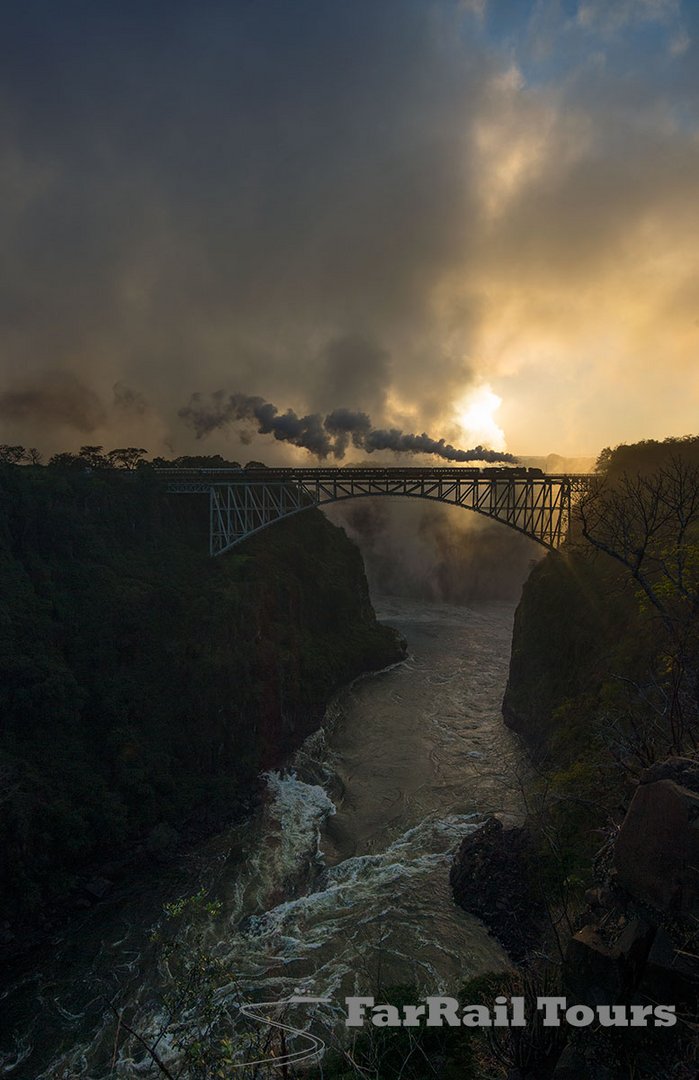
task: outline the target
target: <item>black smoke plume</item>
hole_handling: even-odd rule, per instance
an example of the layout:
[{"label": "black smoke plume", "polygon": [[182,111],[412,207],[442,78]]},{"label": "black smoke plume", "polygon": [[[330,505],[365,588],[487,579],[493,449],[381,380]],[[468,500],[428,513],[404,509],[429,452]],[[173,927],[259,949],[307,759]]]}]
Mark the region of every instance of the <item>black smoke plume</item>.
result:
[{"label": "black smoke plume", "polygon": [[481,461],[492,462],[516,462],[516,458],[509,453],[494,451],[480,446],[467,450],[456,448],[442,439],[436,440],[425,433],[419,434],[405,433],[397,429],[376,429],[367,413],[338,408],[323,417],[319,412],[299,417],[291,408],[284,413],[260,397],[236,393],[227,396],[219,390],[206,401],[197,393],[192,395],[188,404],[179,410],[178,415],[195,430],[197,439],[237,421],[256,422],[258,434],[272,434],[275,439],[306,449],[321,459],[331,456],[342,460],[350,443],[357,449],[370,453],[381,450],[409,453],[431,454],[453,462]]}]

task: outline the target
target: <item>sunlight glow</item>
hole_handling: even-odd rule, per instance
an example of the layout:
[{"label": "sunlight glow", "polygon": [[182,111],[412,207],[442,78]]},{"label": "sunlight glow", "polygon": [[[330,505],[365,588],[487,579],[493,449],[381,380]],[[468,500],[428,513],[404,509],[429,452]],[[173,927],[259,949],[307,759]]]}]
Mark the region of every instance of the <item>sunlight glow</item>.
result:
[{"label": "sunlight glow", "polygon": [[469,392],[457,405],[457,420],[464,432],[470,445],[481,444],[496,450],[504,450],[506,446],[505,434],[493,418],[502,403],[502,399],[494,393],[489,385],[484,384]]}]

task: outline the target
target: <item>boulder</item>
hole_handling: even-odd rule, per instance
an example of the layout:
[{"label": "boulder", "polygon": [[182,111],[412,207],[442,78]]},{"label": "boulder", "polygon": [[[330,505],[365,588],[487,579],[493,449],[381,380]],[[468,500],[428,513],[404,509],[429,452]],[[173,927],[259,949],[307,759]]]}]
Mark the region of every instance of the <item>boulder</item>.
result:
[{"label": "boulder", "polygon": [[656,927],[644,920],[639,918],[629,921],[615,945],[623,962],[624,976],[627,990],[632,990],[637,984],[640,978],[656,934]]},{"label": "boulder", "polygon": [[615,844],[614,859],[618,882],[635,898],[662,912],[674,912],[686,915],[699,914],[699,794],[666,777],[638,785]]},{"label": "boulder", "polygon": [[592,1007],[616,1003],[622,994],[625,984],[623,960],[618,946],[610,946],[602,940],[597,927],[589,925],[582,928],[569,942],[565,953],[564,983],[569,1000]]},{"label": "boulder", "polygon": [[539,942],[541,935],[542,906],[535,887],[534,858],[530,834],[523,828],[505,828],[496,817],[490,817],[478,829],[466,836],[453,860],[450,877],[455,902],[465,910],[481,919],[516,963],[524,960]]},{"label": "boulder", "polygon": [[677,756],[673,756],[662,762],[655,763],[641,772],[640,784],[646,784],[665,779],[669,779],[695,793],[699,793],[699,762],[693,759]]}]

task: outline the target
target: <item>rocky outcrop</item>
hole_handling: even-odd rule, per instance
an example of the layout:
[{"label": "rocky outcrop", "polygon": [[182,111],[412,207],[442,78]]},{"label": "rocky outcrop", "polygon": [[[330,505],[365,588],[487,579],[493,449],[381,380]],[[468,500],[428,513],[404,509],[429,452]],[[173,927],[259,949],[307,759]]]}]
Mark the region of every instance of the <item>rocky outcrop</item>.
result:
[{"label": "rocky outcrop", "polygon": [[618,882],[634,897],[660,912],[672,912],[686,916],[699,915],[699,765],[690,759],[673,758],[646,770],[641,777],[616,841],[614,859]]},{"label": "rocky outcrop", "polygon": [[496,817],[489,817],[479,828],[464,839],[452,863],[450,879],[455,902],[465,910],[482,920],[516,963],[523,961],[540,940],[542,911],[541,903],[534,886],[532,841],[524,828],[505,827]]},{"label": "rocky outcrop", "polygon": [[591,1006],[632,1002],[676,1004],[677,1009],[694,1009],[699,995],[699,949],[696,929],[699,900],[699,765],[692,759],[673,757],[644,771],[615,841],[609,886],[589,892],[590,905],[581,928],[567,945],[563,975],[568,997]]},{"label": "rocky outcrop", "polygon": [[613,659],[615,649],[623,638],[631,617],[614,583],[617,572],[614,566],[593,565],[566,548],[562,552],[551,553],[537,565],[524,585],[515,616],[509,674],[502,707],[505,724],[526,739],[530,749],[550,753],[552,741],[561,734],[560,710],[572,704],[594,707],[602,681]]},{"label": "rocky outcrop", "polygon": [[640,918],[628,919],[623,916],[612,923],[612,929],[604,929],[598,924],[588,924],[572,937],[567,946],[564,967],[564,984],[570,1000],[592,1007],[620,1003],[630,999],[638,988],[645,973],[647,960],[657,933],[657,926]]},{"label": "rocky outcrop", "polygon": [[606,943],[595,925],[586,925],[570,941],[567,947],[564,974],[569,998],[577,1003],[594,1006],[615,1001],[620,997],[625,982],[620,950],[615,946]]}]

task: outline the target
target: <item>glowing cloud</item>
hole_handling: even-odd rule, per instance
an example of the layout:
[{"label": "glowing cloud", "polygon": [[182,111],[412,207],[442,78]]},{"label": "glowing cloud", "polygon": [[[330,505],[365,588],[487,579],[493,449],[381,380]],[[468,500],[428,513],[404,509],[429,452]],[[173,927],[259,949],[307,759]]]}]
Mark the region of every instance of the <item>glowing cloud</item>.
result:
[{"label": "glowing cloud", "polygon": [[494,416],[502,404],[502,399],[494,393],[489,385],[484,384],[469,392],[457,406],[457,419],[467,438],[489,446],[496,450],[503,451],[506,446],[505,434],[496,422]]}]

